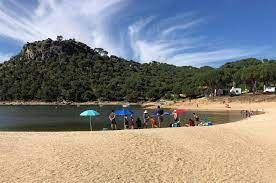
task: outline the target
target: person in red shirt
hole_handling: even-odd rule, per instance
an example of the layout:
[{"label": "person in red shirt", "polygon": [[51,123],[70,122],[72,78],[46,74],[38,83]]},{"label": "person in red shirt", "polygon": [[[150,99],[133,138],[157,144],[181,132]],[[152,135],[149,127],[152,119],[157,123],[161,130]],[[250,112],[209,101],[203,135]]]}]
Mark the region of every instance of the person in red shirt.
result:
[{"label": "person in red shirt", "polygon": [[195,126],[195,122],[190,118],[188,121],[190,127],[191,126]]}]

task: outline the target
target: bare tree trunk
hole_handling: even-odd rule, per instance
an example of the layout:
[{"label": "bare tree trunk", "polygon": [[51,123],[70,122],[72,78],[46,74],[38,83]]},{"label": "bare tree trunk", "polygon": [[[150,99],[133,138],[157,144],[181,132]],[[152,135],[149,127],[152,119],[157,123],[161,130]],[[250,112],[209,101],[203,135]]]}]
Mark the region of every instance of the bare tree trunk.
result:
[{"label": "bare tree trunk", "polygon": [[253,89],[252,87],[253,94],[255,94],[257,89],[257,82],[254,78],[252,81]]},{"label": "bare tree trunk", "polygon": [[232,87],[236,88],[234,87],[236,87],[236,82],[234,80],[232,83]]}]

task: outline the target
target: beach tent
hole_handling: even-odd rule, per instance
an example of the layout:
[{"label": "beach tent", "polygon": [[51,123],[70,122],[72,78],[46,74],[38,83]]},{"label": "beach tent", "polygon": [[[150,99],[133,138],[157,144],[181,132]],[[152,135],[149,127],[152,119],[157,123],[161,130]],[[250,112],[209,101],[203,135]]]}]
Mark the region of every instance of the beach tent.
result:
[{"label": "beach tent", "polygon": [[91,118],[96,116],[100,115],[97,111],[93,110],[85,110],[87,111],[83,111],[80,115],[80,116],[85,117],[89,117],[90,121],[90,129],[92,132],[92,127]]}]

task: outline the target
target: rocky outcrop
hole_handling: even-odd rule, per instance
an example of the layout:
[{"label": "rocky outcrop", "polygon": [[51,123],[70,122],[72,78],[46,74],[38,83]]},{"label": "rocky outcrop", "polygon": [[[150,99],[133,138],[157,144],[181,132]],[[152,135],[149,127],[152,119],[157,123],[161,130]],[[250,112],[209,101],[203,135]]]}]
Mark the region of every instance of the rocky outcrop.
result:
[{"label": "rocky outcrop", "polygon": [[64,55],[73,55],[74,53],[78,53],[82,52],[82,53],[86,54],[89,52],[94,52],[94,50],[82,43],[76,41],[72,39],[61,41],[62,40],[57,40],[55,41],[49,38],[48,39],[31,43],[27,43],[23,48],[21,54],[21,56],[28,60],[41,61],[46,61],[49,59],[55,59]]}]

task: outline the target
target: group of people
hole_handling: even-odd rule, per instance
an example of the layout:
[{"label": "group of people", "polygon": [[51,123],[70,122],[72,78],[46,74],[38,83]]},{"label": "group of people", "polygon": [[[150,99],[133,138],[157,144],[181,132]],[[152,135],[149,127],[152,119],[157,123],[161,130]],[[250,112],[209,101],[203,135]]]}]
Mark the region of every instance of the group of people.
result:
[{"label": "group of people", "polygon": [[[181,124],[180,120],[179,115],[176,111],[175,109],[172,113],[173,118],[173,122],[169,124],[168,128],[169,127],[180,127],[185,125]],[[198,126],[200,124],[200,120],[199,116],[195,113],[192,114],[193,117],[188,119],[188,124],[184,126],[191,126],[189,127]]]},{"label": "group of people", "polygon": [[143,116],[143,128],[148,128],[149,123],[151,123],[152,128],[156,128],[161,127],[161,124],[163,121],[164,110],[159,106],[158,105],[157,110],[155,115],[157,116],[157,122],[156,119],[152,116],[150,115],[147,110],[144,111]]},{"label": "group of people", "polygon": [[[124,129],[137,129],[148,128],[150,124],[152,128],[161,128],[161,124],[163,123],[164,117],[165,114],[163,109],[159,106],[158,105],[156,112],[152,115],[151,116],[147,110],[144,111],[142,119],[142,121],[140,117],[135,118],[137,119],[135,120],[133,115],[127,116],[126,114],[124,117]],[[171,123],[169,123],[168,127],[179,127],[183,126],[180,121],[179,114],[178,114],[175,109],[171,114],[173,119]],[[113,130],[117,130],[118,128],[116,119],[116,115],[114,111],[115,110],[112,110],[109,116],[112,131]],[[199,123],[199,118],[197,114],[193,113],[193,117],[188,120],[188,126],[197,126]]]},{"label": "group of people", "polygon": [[[124,117],[124,129],[134,129],[135,127],[135,122],[137,126],[141,126],[141,122],[138,121],[142,121],[138,118],[137,117],[136,123],[134,118],[132,114],[130,117],[130,119],[126,114]],[[113,109],[111,113],[110,112],[109,118],[111,125],[111,129],[113,130],[117,130],[117,126],[116,115]]]},{"label": "group of people", "polygon": [[253,111],[245,110],[241,110],[241,116],[244,118],[248,118],[252,116],[253,115]]}]

